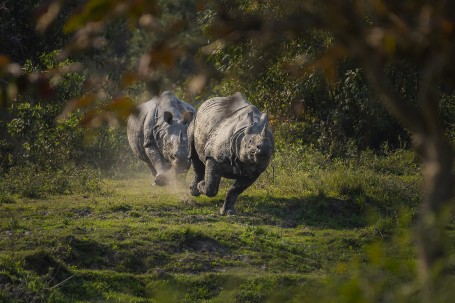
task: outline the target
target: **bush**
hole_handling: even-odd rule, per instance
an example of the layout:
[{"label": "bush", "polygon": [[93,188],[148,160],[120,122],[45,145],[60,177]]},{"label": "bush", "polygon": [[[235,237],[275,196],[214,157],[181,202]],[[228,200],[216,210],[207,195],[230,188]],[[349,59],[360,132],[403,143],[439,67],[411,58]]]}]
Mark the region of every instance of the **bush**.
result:
[{"label": "bush", "polygon": [[3,177],[0,181],[0,189],[6,196],[17,194],[24,197],[33,198],[39,198],[49,194],[67,194],[77,192],[99,192],[101,189],[101,178],[99,174],[96,170],[88,168],[78,167],[73,163],[70,162],[58,169],[45,169],[32,165],[27,166],[23,165],[15,166],[7,173]]},{"label": "bush", "polygon": [[11,155],[15,165],[25,165],[32,164],[42,169],[50,168],[57,169],[63,165],[68,161],[77,159],[82,148],[83,137],[83,133],[79,125],[79,119],[76,115],[72,115],[67,119],[60,123],[55,122],[55,118],[59,112],[59,107],[54,105],[48,105],[34,104],[30,101],[21,101],[14,105],[11,111],[13,118],[7,125],[9,134],[14,146],[14,151]]}]

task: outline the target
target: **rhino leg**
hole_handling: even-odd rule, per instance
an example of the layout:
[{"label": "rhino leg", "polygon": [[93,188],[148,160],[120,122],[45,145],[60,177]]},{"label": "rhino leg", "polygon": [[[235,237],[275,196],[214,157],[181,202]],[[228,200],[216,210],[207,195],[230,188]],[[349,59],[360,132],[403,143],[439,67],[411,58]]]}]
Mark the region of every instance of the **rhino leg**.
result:
[{"label": "rhino leg", "polygon": [[[146,161],[147,164],[151,171],[152,179],[153,180],[154,180],[157,172],[156,171],[154,167],[150,162],[151,161]],[[155,185],[155,183],[156,182],[152,181],[152,185]]]},{"label": "rhino leg", "polygon": [[189,153],[191,160],[192,165],[193,163],[193,170],[195,174],[192,182],[190,186],[190,192],[192,196],[198,196],[202,193],[197,188],[198,183],[204,179],[205,173],[205,165],[199,158],[195,149],[194,142],[194,118],[188,128],[188,141]]},{"label": "rhino leg", "polygon": [[225,200],[220,212],[221,215],[232,215],[236,214],[236,211],[234,207],[235,202],[236,202],[239,195],[255,182],[258,177],[259,176],[256,176],[251,178],[247,177],[237,179],[227,192]]},{"label": "rhino leg", "polygon": [[195,175],[190,186],[190,192],[192,196],[198,196],[202,193],[197,188],[198,183],[204,179],[205,173],[205,166],[203,162],[199,158],[197,153],[195,149],[194,140],[194,123],[195,119],[193,119],[189,126],[187,131],[188,137],[188,142],[189,154]]},{"label": "rhino leg", "polygon": [[192,182],[190,186],[190,191],[191,195],[195,196],[199,196],[201,193],[198,189],[198,183],[204,180],[205,172],[205,167],[204,163],[196,156],[192,156],[192,160],[193,168],[195,174]]},{"label": "rhino leg", "polygon": [[205,174],[205,178],[197,184],[197,188],[200,193],[204,194],[209,197],[214,197],[218,192],[221,176],[217,162],[213,158],[208,158],[206,161]]},{"label": "rhino leg", "polygon": [[154,173],[155,178],[154,183],[155,184],[159,186],[163,186],[167,184],[168,182],[166,175],[166,171],[170,170],[165,166],[169,166],[164,158],[161,154],[156,146],[152,146],[148,145],[150,146],[145,146],[145,152],[147,156],[150,161],[149,168],[153,167],[152,174],[155,169],[155,175]]}]

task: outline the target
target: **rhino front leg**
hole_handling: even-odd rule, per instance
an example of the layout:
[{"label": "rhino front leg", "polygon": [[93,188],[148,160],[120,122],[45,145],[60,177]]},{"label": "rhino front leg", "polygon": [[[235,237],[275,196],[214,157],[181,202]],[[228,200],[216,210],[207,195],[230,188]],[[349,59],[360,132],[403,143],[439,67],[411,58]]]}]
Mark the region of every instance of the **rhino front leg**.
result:
[{"label": "rhino front leg", "polygon": [[[152,177],[154,179],[157,173],[155,168],[154,167],[151,163],[152,162],[148,161],[146,162],[151,171]],[[154,180],[152,183],[154,184]]]},{"label": "rhino front leg", "polygon": [[234,207],[235,203],[237,200],[238,196],[254,183],[258,176],[251,178],[244,177],[244,178],[237,179],[228,191],[223,205],[221,209],[220,210],[220,214],[223,215],[232,215],[236,214],[236,211]]},{"label": "rhino front leg", "polygon": [[190,186],[190,191],[191,195],[195,196],[199,196],[201,193],[198,188],[198,186],[199,182],[203,181],[205,176],[205,166],[203,162],[199,159],[197,155],[191,157],[192,159],[193,169],[195,174],[192,182]]},{"label": "rhino front leg", "polygon": [[202,193],[197,188],[198,183],[204,179],[205,173],[205,164],[200,160],[195,148],[194,135],[194,123],[195,119],[193,119],[189,126],[187,131],[188,141],[188,151],[191,161],[193,168],[194,173],[194,177],[190,186],[190,192],[192,196],[198,196]]},{"label": "rhino front leg", "polygon": [[218,164],[214,159],[210,158],[206,159],[205,172],[205,178],[197,184],[197,188],[199,192],[208,196],[211,197],[215,196],[218,192],[221,176],[219,169]]},{"label": "rhino front leg", "polygon": [[[161,154],[156,146],[145,146],[145,152],[151,163],[151,165],[154,169],[156,173],[154,183],[159,186],[163,186],[167,184],[168,183],[167,172],[168,170],[169,172],[169,165],[162,155]],[[153,174],[153,169],[152,172]]]}]

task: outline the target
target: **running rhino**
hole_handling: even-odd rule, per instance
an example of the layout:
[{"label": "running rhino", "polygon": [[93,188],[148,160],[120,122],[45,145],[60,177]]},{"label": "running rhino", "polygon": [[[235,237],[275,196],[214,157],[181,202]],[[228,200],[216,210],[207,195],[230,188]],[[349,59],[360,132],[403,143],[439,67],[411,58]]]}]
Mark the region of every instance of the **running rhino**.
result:
[{"label": "running rhino", "polygon": [[260,112],[257,108],[246,101],[240,93],[225,97],[217,97],[207,100],[200,106],[197,116],[190,125],[188,131],[190,154],[195,174],[194,178],[190,187],[191,195],[196,196],[203,194],[212,197],[216,195],[218,191],[221,177],[235,179],[234,183],[228,191],[223,205],[220,211],[222,215],[236,213],[234,205],[239,195],[254,182],[267,167],[274,151],[274,139],[268,124],[267,114]]},{"label": "running rhino", "polygon": [[196,111],[192,106],[180,100],[171,92],[166,91],[159,96],[155,97],[149,101],[138,106],[136,113],[130,115],[127,125],[127,133],[130,146],[136,156],[141,160],[147,163],[151,171],[154,178],[153,184],[160,186],[164,186],[173,178],[189,169],[190,163],[188,152],[188,143],[187,132],[188,126],[193,119]]}]

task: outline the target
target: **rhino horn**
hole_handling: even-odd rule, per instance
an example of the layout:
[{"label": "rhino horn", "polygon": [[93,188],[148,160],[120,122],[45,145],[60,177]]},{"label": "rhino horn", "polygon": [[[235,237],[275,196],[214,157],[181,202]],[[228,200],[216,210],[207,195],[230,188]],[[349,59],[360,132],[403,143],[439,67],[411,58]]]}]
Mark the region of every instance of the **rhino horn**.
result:
[{"label": "rhino horn", "polygon": [[180,131],[179,134],[179,143],[181,143],[183,139],[182,131]]},{"label": "rhino horn", "polygon": [[263,112],[261,115],[260,122],[263,123],[267,123],[268,121],[268,117],[267,113]]},{"label": "rhino horn", "polygon": [[267,138],[267,123],[264,123],[264,126],[261,132],[261,138],[265,138],[263,139]]}]

